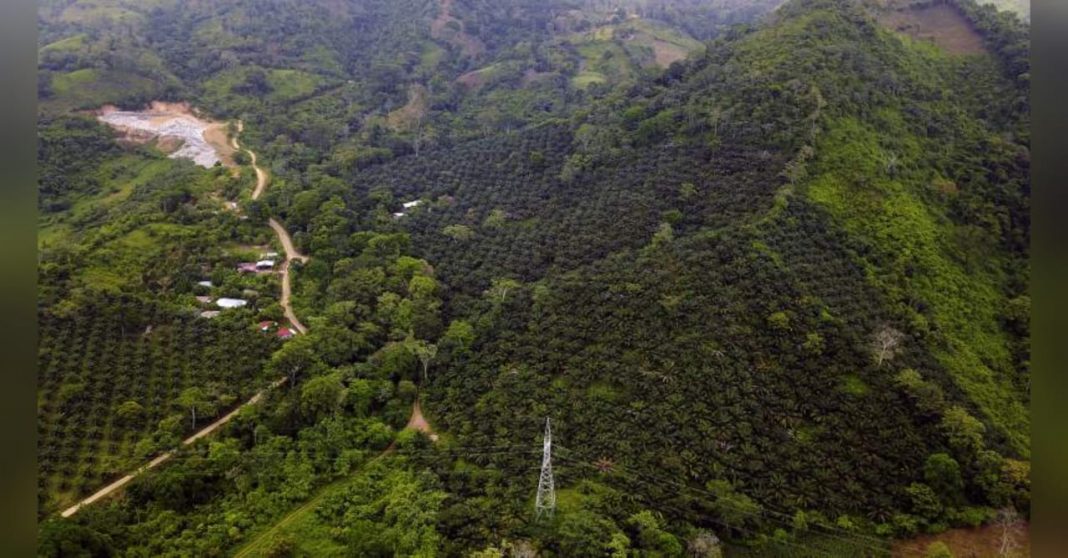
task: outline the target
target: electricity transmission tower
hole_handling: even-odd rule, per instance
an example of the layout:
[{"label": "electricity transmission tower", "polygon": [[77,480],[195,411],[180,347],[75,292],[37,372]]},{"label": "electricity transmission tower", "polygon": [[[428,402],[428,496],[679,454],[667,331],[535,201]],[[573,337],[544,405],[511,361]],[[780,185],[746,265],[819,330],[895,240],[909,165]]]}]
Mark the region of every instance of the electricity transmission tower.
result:
[{"label": "electricity transmission tower", "polygon": [[550,421],[546,417],[546,422],[543,446],[543,457],[535,505],[536,515],[539,518],[544,513],[551,516],[555,508],[555,504],[556,500],[551,460],[551,432]]}]

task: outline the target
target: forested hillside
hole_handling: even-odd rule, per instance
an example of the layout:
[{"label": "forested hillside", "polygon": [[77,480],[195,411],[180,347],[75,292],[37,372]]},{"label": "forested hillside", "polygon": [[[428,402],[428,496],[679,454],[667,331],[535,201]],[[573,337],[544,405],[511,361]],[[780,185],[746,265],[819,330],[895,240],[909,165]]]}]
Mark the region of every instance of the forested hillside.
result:
[{"label": "forested hillside", "polygon": [[[421,556],[824,556],[887,555],[891,539],[987,523],[1029,509],[1029,30],[1015,16],[968,0],[871,2],[832,0],[773,2],[471,0],[206,2],[43,1],[41,11],[41,455],[41,555],[266,556],[416,555]],[[252,199],[249,161],[207,170],[162,156],[156,147],[120,145],[83,111],[110,102],[133,109],[152,99],[189,101],[219,120],[237,119],[272,181],[262,198]],[[58,507],[176,441],[198,409],[217,414],[272,379],[289,381],[209,438],[182,448],[172,462],[137,477],[123,493],[64,519],[51,518]],[[238,275],[233,265],[273,248],[267,218],[283,224],[307,260],[293,266],[292,306],[310,331],[282,343],[260,334],[256,322],[282,319],[275,275]],[[545,418],[553,422],[557,507],[551,518],[533,514]],[[253,303],[210,322],[196,321],[194,295],[247,296]],[[104,367],[114,376],[145,378],[136,388],[105,389]],[[89,409],[94,419],[76,422],[66,413]]]}]

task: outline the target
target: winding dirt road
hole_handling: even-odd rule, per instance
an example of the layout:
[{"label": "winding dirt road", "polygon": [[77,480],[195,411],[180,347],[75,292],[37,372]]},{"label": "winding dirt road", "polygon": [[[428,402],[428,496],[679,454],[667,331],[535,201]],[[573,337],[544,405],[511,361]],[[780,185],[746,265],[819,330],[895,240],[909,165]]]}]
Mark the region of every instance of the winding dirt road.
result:
[{"label": "winding dirt road", "polygon": [[[291,293],[290,264],[295,260],[306,263],[309,258],[297,251],[288,232],[275,218],[269,218],[268,224],[275,232],[283,246],[286,257],[286,261],[282,264],[281,273],[282,283],[280,303],[287,319],[294,328],[302,334],[307,334],[307,328],[300,322],[292,308],[290,301]],[[256,186],[251,196],[252,200],[257,200],[265,190],[269,182],[269,174],[257,164],[257,158],[255,152],[239,145],[236,134],[231,140],[232,147],[236,150],[244,150],[250,157],[252,166],[256,175]],[[243,121],[237,120],[237,133],[240,134],[243,130]]]},{"label": "winding dirt road", "polygon": [[257,200],[261,196],[269,181],[269,176],[257,163],[257,158],[255,152],[240,146],[238,142],[237,136],[243,132],[243,122],[237,119],[237,133],[231,139],[231,145],[235,151],[244,150],[250,157],[252,166],[256,175],[257,181],[253,192],[251,196],[252,200]]},{"label": "winding dirt road", "polygon": [[[295,260],[305,263],[309,258],[299,253],[295,248],[287,231],[272,217],[268,222],[279,238],[286,253],[286,260],[282,266],[282,291],[280,303],[289,322],[303,335],[308,329],[300,323],[290,304],[291,287],[289,269],[290,263]],[[117,491],[134,479],[137,475],[163,464],[174,456],[174,450],[161,454],[145,465],[101,489],[95,493],[61,512],[62,517],[69,517],[77,513],[80,509]],[[209,435],[234,418],[243,408],[258,403],[268,390],[278,388],[287,380],[282,378],[272,383],[269,387],[258,392],[243,404],[182,441],[183,446],[189,445],[204,437]],[[252,199],[257,199],[265,189],[269,181],[269,174],[256,164],[256,154],[249,149],[240,147],[236,135],[230,139],[233,149],[246,151],[250,156],[257,180]],[[243,132],[243,123],[239,120],[237,124],[237,133]]]},{"label": "winding dirt road", "polygon": [[275,219],[269,218],[269,224],[276,233],[283,245],[287,260],[282,264],[281,273],[282,283],[280,303],[289,322],[302,334],[308,333],[306,327],[300,322],[292,308],[290,301],[291,293],[290,264],[295,260],[306,263],[309,258],[296,251],[286,230]]}]

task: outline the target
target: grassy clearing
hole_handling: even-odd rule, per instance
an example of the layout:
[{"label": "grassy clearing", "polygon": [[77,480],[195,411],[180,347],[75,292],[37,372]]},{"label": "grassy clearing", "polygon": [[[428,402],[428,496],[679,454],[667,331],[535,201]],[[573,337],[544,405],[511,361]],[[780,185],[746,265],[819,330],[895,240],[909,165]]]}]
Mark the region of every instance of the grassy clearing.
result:
[{"label": "grassy clearing", "polygon": [[86,47],[86,41],[87,35],[83,34],[80,34],[62,39],[46,45],[40,49],[39,54],[76,52],[83,51]]},{"label": "grassy clearing", "polygon": [[602,74],[598,72],[584,71],[573,77],[571,81],[573,87],[580,89],[584,89],[595,83],[603,83],[607,82],[607,78]]},{"label": "grassy clearing", "polygon": [[[272,90],[265,95],[264,99],[270,102],[285,102],[306,96],[314,92],[322,83],[321,77],[304,71],[292,69],[265,69],[266,82]],[[233,88],[242,84],[257,67],[244,67],[236,70],[226,70],[217,74],[202,85],[209,95],[223,98],[238,95],[233,92]]]},{"label": "grassy clearing", "polygon": [[97,70],[90,67],[70,72],[53,74],[51,84],[54,95],[42,102],[42,108],[48,112],[57,113],[86,109],[92,109],[133,96],[151,97],[161,90],[162,84],[135,73],[110,70]]}]

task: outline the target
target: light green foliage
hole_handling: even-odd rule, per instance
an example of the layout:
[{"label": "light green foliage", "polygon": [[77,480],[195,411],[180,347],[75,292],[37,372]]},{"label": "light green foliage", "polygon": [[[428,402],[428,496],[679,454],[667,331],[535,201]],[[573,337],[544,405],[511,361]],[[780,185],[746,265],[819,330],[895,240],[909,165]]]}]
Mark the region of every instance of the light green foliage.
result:
[{"label": "light green foliage", "polygon": [[982,266],[961,263],[958,255],[963,249],[966,258],[978,253],[979,245],[960,246],[951,242],[957,231],[936,205],[925,203],[920,193],[926,184],[906,172],[890,179],[878,162],[885,156],[882,144],[894,137],[896,153],[906,168],[920,163],[921,142],[902,129],[899,118],[889,114],[885,119],[884,132],[852,119],[836,120],[818,148],[818,172],[807,188],[807,195],[826,208],[851,231],[877,250],[884,264],[869,267],[869,278],[894,301],[918,296],[931,307],[932,316],[948,342],[948,349],[936,353],[961,387],[980,405],[987,417],[1013,440],[1016,450],[1025,452],[1026,412],[1011,386],[1011,365],[1006,341],[999,329],[1001,274],[988,265]]},{"label": "light green foliage", "polygon": [[935,541],[928,545],[925,551],[925,558],[953,558],[954,556],[945,542],[939,541]]},{"label": "light green foliage", "polygon": [[944,413],[940,426],[947,438],[951,447],[961,455],[970,456],[978,452],[984,446],[983,435],[985,428],[983,423],[971,415],[963,408],[959,406],[953,406]]},{"label": "light green foliage", "polygon": [[471,239],[474,234],[471,228],[465,225],[459,224],[452,224],[443,228],[442,233],[458,241],[465,241]]},{"label": "light green foliage", "polygon": [[716,500],[712,504],[714,510],[728,528],[742,528],[757,522],[762,512],[761,506],[746,495],[736,491],[727,480],[714,480],[706,483],[706,488],[715,495]]},{"label": "light green foliage", "polygon": [[334,526],[334,538],[348,546],[349,550],[359,555],[371,555],[386,552],[399,555],[425,557],[436,556],[441,539],[435,528],[438,512],[446,494],[434,488],[430,475],[410,472],[397,463],[391,467],[385,462],[378,462],[370,467],[342,491],[327,497],[315,512],[319,519]]},{"label": "light green foliage", "polygon": [[663,556],[677,556],[682,554],[683,549],[681,544],[675,536],[665,531],[662,520],[648,510],[644,510],[629,517],[627,521],[631,527],[637,529],[638,535],[638,542],[637,547],[646,550],[649,554]]},{"label": "light green foliage", "polygon": [[462,320],[452,320],[442,338],[443,343],[457,348],[455,350],[462,353],[467,351],[476,338],[476,334],[474,328],[469,322]]},{"label": "light green foliage", "polygon": [[337,411],[344,395],[344,387],[339,374],[332,373],[308,379],[301,387],[301,408],[303,412],[311,416],[320,417],[328,415]]}]

